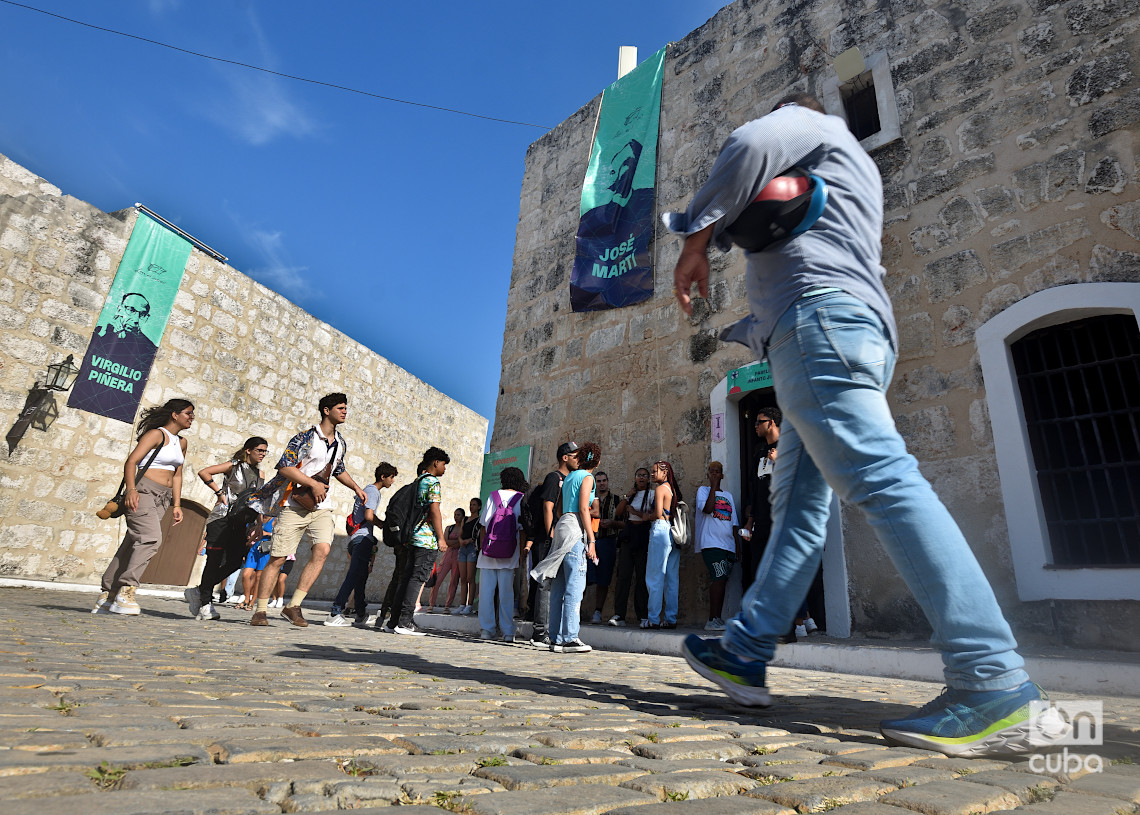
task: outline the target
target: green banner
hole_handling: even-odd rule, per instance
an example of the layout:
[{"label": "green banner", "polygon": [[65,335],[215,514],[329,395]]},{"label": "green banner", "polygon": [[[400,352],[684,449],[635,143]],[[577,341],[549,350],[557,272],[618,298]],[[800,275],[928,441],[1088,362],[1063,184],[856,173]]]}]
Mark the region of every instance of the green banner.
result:
[{"label": "green banner", "polygon": [[761,361],[729,371],[727,378],[727,390],[728,394],[738,393],[772,387],[772,379],[767,361]]},{"label": "green banner", "polygon": [[132,424],[165,328],[192,248],[189,242],[140,212],[97,323],[78,377],[68,399],[68,406]]},{"label": "green banner", "polygon": [[656,156],[665,47],[604,91],[580,205],[580,223],[576,239],[576,256],[571,277],[571,305],[574,312],[613,309],[648,300],[653,291],[652,257],[649,248],[654,232]]},{"label": "green banner", "polygon": [[517,467],[522,470],[524,476],[529,482],[529,472],[531,461],[531,445],[525,445],[498,452],[492,452],[484,455],[480,492],[481,499],[486,503],[493,491],[501,487],[500,476],[503,470],[509,467]]}]

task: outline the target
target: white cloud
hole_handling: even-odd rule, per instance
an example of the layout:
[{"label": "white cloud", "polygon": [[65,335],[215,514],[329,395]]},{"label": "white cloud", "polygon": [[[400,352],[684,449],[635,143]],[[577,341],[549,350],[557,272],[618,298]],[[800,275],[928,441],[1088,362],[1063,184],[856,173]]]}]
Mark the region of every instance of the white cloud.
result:
[{"label": "white cloud", "polygon": [[[262,146],[281,136],[304,138],[315,132],[316,126],[314,121],[293,98],[291,81],[238,66],[227,65],[216,68],[227,90],[209,101],[206,111],[208,117],[252,146]],[[248,24],[256,44],[256,57],[245,61],[268,68],[276,68],[276,56],[251,6],[247,10]],[[155,0],[161,3],[178,0]]]},{"label": "white cloud", "polygon": [[254,228],[245,228],[247,238],[262,260],[262,264],[247,270],[248,274],[267,286],[298,302],[322,297],[320,291],[314,286],[308,273],[308,267],[289,263],[288,253],[284,245],[284,234],[279,231],[270,231]]},{"label": "white cloud", "polygon": [[161,16],[169,12],[176,11],[181,5],[181,0],[148,0],[148,6],[152,15],[157,16]]},{"label": "white cloud", "polygon": [[212,108],[212,118],[252,146],[261,146],[281,136],[302,138],[314,132],[314,123],[291,97],[282,85],[282,80],[263,74],[249,73],[247,69],[229,67],[226,72],[243,72],[245,75],[227,75],[225,80],[229,90],[228,98],[219,100],[220,106]]}]

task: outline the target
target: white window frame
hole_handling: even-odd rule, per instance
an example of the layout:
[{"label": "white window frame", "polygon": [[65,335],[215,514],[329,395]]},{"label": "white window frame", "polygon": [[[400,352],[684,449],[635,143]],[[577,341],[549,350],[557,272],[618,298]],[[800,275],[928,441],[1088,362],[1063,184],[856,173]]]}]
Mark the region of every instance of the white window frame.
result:
[{"label": "white window frame", "polygon": [[1100,315],[1131,314],[1140,322],[1140,283],[1088,283],[1057,286],[1034,294],[1010,306],[977,329],[975,337],[983,372],[1018,594],[1022,601],[1054,599],[1079,600],[1140,600],[1140,568],[1098,567],[1051,569],[1051,547],[1015,369],[1010,348],[1013,343],[1035,330]]},{"label": "white window frame", "polygon": [[[901,138],[900,118],[890,71],[889,61],[885,51],[878,51],[865,58],[866,73],[870,73],[874,85],[881,130],[859,141],[861,145],[867,152]],[[823,101],[826,112],[840,117],[847,121],[842,90],[851,83],[841,83],[836,75],[832,75],[823,82]]]}]

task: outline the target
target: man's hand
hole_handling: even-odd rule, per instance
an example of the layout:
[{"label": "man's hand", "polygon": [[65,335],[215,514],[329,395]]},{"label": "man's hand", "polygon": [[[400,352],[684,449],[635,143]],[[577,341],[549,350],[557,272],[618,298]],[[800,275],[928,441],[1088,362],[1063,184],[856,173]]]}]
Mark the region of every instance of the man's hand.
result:
[{"label": "man's hand", "polygon": [[712,235],[714,223],[687,237],[674,270],[674,293],[685,315],[692,315],[691,288],[695,282],[701,297],[707,298],[709,294],[709,264],[707,256],[707,248]]},{"label": "man's hand", "polygon": [[315,501],[318,505],[326,499],[328,486],[327,485],[313,478],[310,487]]}]

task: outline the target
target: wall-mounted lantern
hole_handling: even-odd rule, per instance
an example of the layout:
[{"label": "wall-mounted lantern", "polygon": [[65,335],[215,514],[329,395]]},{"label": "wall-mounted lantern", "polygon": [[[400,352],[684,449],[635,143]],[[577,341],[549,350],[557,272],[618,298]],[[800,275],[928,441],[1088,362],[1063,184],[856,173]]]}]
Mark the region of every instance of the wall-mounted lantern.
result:
[{"label": "wall-mounted lantern", "polygon": [[80,371],[73,363],[73,355],[69,354],[65,360],[48,366],[45,383],[41,386],[38,380],[30,391],[19,417],[6,436],[10,456],[23,437],[29,425],[46,432],[58,417],[59,413],[53,392],[70,390]]}]

